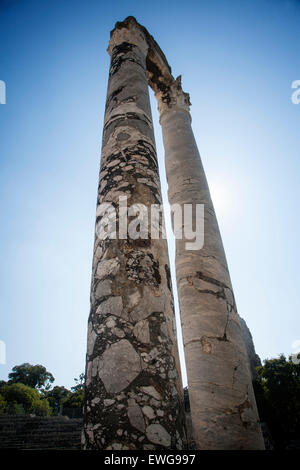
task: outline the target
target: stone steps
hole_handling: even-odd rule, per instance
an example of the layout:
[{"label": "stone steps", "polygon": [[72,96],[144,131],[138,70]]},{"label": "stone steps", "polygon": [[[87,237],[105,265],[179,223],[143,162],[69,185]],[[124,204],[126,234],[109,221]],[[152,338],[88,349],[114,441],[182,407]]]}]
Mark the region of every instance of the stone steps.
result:
[{"label": "stone steps", "polygon": [[17,449],[80,449],[80,443],[82,423],[82,419],[71,419],[62,416],[54,417],[18,416],[0,415],[0,448]]}]

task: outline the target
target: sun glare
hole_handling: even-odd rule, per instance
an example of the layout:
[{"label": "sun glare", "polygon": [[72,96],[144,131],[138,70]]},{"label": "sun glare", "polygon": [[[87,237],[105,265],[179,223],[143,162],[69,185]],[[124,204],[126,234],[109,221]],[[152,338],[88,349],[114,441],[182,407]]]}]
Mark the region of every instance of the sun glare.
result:
[{"label": "sun glare", "polygon": [[237,212],[239,199],[237,190],[234,186],[227,182],[211,181],[209,185],[210,189],[211,196],[217,215],[224,216],[232,216]]}]

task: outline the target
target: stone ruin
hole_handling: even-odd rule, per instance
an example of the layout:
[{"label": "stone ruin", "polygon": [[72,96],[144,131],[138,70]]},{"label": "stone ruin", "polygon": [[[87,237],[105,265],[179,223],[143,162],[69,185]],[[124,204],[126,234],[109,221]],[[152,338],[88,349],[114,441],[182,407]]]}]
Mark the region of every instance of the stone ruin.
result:
[{"label": "stone ruin", "polygon": [[[123,450],[186,449],[188,445],[174,311],[167,242],[164,237],[129,237],[125,220],[129,213],[122,202],[128,200],[132,207],[144,207],[150,212],[152,207],[162,204],[161,190],[148,87],[153,89],[157,100],[163,136],[169,203],[183,209],[185,204],[204,206],[204,244],[197,249],[189,249],[190,238],[184,236],[176,239],[176,275],[189,388],[193,437],[197,449],[263,449],[264,445],[251,380],[251,374],[239,316],[237,311],[224,250],[206,178],[191,126],[190,97],[182,89],[180,77],[174,79],[165,55],[148,31],[131,16],[115,25],[110,37],[108,52],[111,57],[104,122],[96,218],[96,225],[91,288],[91,307],[88,325],[84,419],[82,443],[84,449]],[[100,230],[104,220],[110,220],[110,215],[102,213],[104,205],[115,210],[117,234]],[[197,223],[197,210],[192,212],[191,228]],[[156,227],[161,236],[164,228],[163,223]]]}]

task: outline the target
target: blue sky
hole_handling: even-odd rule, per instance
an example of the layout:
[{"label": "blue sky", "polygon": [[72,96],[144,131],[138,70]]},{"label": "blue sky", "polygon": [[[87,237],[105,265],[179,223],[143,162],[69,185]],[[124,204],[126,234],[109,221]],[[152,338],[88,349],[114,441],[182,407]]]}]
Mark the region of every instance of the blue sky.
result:
[{"label": "blue sky", "polygon": [[[7,89],[6,104],[0,106],[0,199],[1,219],[0,242],[0,339],[6,343],[6,364],[0,364],[0,378],[5,379],[13,366],[25,362],[44,364],[54,375],[56,385],[72,386],[74,378],[84,370],[98,173],[109,60],[106,50],[110,32],[116,22],[131,14],[151,32],[165,53],[175,76],[182,74],[184,90],[191,93],[193,128],[211,189],[223,238],[239,312],[251,329],[257,351],[262,359],[293,352],[292,343],[300,339],[299,300],[299,188],[300,106],[292,103],[292,82],[300,78],[300,2],[295,0],[191,1],[125,1],[104,2],[93,0],[0,0],[0,79],[5,81]],[[152,108],[164,195],[166,191],[161,133],[155,101],[151,93]],[[171,245],[170,256],[175,256]]]}]

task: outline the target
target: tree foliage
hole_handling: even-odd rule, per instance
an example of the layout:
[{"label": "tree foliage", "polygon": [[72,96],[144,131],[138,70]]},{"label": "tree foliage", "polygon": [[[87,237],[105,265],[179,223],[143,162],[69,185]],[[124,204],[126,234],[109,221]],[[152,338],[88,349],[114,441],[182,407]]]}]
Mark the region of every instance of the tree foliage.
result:
[{"label": "tree foliage", "polygon": [[7,407],[7,403],[4,398],[3,395],[0,394],[0,415],[4,413]]},{"label": "tree foliage", "polygon": [[83,373],[82,372],[79,376],[79,378],[74,378],[76,385],[72,387],[71,388],[72,391],[75,392],[79,390],[84,390],[85,374]]},{"label": "tree foliage", "polygon": [[51,385],[54,380],[53,376],[43,365],[32,365],[28,363],[24,363],[13,367],[8,382],[0,381],[0,414],[26,414],[45,415],[65,413],[73,415],[73,410],[77,414],[81,412],[83,406],[84,388],[84,381],[85,377],[83,373],[74,379],[75,385],[69,390],[63,386],[54,386],[51,390]]},{"label": "tree foliage", "polygon": [[84,390],[82,389],[80,389],[76,391],[69,394],[69,395],[63,402],[63,406],[67,408],[80,409],[82,409],[83,405],[84,394]]},{"label": "tree foliage", "polygon": [[21,383],[15,383],[13,384],[6,384],[1,386],[0,391],[0,395],[2,396],[5,403],[3,411],[13,414],[26,413],[32,413],[41,416],[46,416],[51,414],[51,409],[47,400],[42,398],[40,394],[37,390],[25,385]]},{"label": "tree foliage", "polygon": [[44,396],[48,401],[54,415],[58,415],[60,412],[62,405],[63,407],[64,400],[71,394],[70,390],[67,389],[63,386],[56,386],[52,389],[44,392]]},{"label": "tree foliage", "polygon": [[12,371],[9,375],[9,383],[13,384],[16,383],[21,383],[30,387],[35,388],[39,390],[43,389],[48,390],[50,389],[51,385],[55,380],[53,376],[44,366],[40,365],[32,365],[28,363],[23,363],[23,364],[12,367]]},{"label": "tree foliage", "polygon": [[288,442],[294,439],[299,439],[300,435],[300,365],[293,362],[291,356],[287,361],[283,354],[279,358],[269,359],[265,360],[262,366],[257,367],[258,377],[254,383],[254,387],[256,399],[261,421],[265,421],[268,425],[275,443],[276,448],[280,449],[285,448]]}]

